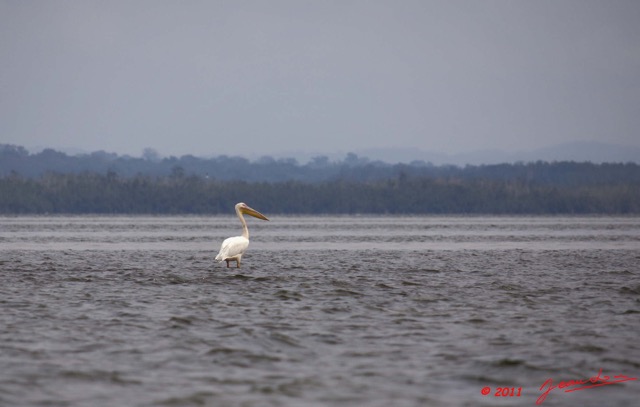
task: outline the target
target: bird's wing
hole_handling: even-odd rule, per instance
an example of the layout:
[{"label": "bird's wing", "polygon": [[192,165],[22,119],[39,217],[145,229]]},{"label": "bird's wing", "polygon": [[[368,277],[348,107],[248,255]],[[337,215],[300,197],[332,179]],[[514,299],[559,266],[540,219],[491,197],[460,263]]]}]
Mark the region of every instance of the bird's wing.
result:
[{"label": "bird's wing", "polygon": [[249,243],[248,239],[242,236],[237,236],[225,239],[222,244],[220,251],[216,257],[216,260],[223,261],[230,258],[234,258],[235,256],[240,255],[244,253],[248,247]]}]

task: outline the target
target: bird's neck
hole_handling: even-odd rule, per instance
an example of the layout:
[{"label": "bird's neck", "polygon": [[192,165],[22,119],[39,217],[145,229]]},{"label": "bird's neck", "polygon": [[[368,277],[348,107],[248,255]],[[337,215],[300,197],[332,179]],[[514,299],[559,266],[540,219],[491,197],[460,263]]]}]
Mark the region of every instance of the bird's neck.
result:
[{"label": "bird's neck", "polygon": [[237,215],[240,220],[242,224],[243,229],[242,236],[247,239],[249,239],[249,233],[246,221],[244,218],[243,214],[238,210],[236,211]]}]

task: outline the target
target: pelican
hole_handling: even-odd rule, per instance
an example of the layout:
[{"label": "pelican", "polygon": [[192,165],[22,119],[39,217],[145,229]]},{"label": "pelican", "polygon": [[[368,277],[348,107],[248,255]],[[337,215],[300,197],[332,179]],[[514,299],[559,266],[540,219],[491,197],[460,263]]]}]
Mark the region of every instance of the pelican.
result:
[{"label": "pelican", "polygon": [[249,233],[246,221],[245,220],[243,214],[251,215],[251,216],[268,221],[269,219],[259,212],[251,208],[242,202],[235,205],[235,211],[242,224],[243,230],[242,235],[228,238],[223,241],[219,252],[215,259],[220,262],[225,261],[227,264],[228,269],[231,261],[236,261],[236,268],[240,267],[242,256],[248,247],[249,245]]}]

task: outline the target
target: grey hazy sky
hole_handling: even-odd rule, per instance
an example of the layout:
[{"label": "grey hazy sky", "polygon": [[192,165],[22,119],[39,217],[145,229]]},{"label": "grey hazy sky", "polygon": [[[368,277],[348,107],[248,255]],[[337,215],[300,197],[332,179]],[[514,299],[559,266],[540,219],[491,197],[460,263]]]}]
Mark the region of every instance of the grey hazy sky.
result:
[{"label": "grey hazy sky", "polygon": [[113,1],[70,1],[0,0],[0,142],[30,146],[75,147],[89,151],[104,150],[139,156],[145,147],[154,147],[163,155],[238,154],[248,156],[294,151],[332,152],[385,147],[408,147],[452,153],[491,148],[515,151],[582,139],[640,146],[640,1],[597,0],[471,1],[442,0],[232,1]]}]

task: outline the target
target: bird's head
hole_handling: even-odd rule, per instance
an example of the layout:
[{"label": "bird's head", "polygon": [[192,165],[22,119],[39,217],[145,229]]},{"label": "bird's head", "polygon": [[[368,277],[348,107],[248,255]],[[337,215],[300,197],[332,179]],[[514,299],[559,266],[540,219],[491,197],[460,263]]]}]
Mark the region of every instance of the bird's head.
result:
[{"label": "bird's head", "polygon": [[236,205],[235,207],[237,212],[245,214],[264,220],[269,220],[268,218],[259,212],[253,209],[246,204],[242,202],[237,204]]}]

